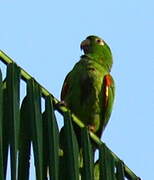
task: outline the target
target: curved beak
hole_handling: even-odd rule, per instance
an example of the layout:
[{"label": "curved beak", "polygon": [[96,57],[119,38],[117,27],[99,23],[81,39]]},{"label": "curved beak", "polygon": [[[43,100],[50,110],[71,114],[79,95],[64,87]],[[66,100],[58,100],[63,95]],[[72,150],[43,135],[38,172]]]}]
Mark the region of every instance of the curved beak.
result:
[{"label": "curved beak", "polygon": [[83,50],[89,46],[90,45],[90,41],[91,40],[87,39],[83,41],[82,40],[80,47],[81,50]]}]

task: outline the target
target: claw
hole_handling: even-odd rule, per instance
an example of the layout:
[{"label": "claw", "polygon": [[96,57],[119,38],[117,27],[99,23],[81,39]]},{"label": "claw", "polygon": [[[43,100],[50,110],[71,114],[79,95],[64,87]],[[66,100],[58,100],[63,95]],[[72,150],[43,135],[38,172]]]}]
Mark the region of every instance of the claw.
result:
[{"label": "claw", "polygon": [[60,107],[65,106],[66,108],[66,103],[63,101],[61,101],[55,104],[55,109],[59,109]]},{"label": "claw", "polygon": [[87,127],[89,131],[94,132],[95,132],[95,126],[93,125],[88,125]]},{"label": "claw", "polygon": [[66,105],[65,101],[60,101],[60,102],[56,104],[59,106],[66,106]]}]

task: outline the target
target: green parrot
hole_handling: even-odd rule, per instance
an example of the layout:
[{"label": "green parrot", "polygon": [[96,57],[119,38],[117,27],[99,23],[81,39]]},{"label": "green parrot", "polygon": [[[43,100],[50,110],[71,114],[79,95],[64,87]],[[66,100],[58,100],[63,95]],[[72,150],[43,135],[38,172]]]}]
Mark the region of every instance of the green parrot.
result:
[{"label": "green parrot", "polygon": [[92,35],[86,38],[81,44],[81,49],[85,53],[81,57],[79,61],[75,65],[72,70],[69,72],[64,81],[61,93],[61,99],[64,104],[83,122],[88,129],[94,133],[100,138],[104,130],[109,120],[111,113],[113,105],[115,93],[115,88],[114,81],[110,73],[113,61],[112,58],[112,54],[110,49],[108,45],[99,37]]}]

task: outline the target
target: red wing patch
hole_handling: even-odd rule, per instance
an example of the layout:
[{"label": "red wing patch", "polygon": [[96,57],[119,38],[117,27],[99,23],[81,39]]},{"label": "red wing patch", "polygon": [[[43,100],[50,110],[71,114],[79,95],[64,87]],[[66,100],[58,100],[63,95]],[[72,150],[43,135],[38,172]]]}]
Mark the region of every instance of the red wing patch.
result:
[{"label": "red wing patch", "polygon": [[62,89],[61,96],[61,100],[64,100],[66,95],[67,95],[69,87],[67,83],[65,82]]},{"label": "red wing patch", "polygon": [[109,88],[112,84],[113,83],[112,80],[111,76],[109,74],[104,77],[105,89],[105,107],[107,105],[109,93]]},{"label": "red wing patch", "polygon": [[105,81],[105,85],[109,87],[112,85],[112,79],[110,75],[107,75],[104,77]]}]

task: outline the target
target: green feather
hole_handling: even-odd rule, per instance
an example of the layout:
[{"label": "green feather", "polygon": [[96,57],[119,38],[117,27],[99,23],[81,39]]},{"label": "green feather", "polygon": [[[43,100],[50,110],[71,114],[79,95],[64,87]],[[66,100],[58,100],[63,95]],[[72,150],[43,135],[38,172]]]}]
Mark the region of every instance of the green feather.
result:
[{"label": "green feather", "polygon": [[[93,132],[97,134],[100,137],[109,119],[111,114],[114,97],[114,82],[112,79],[112,84],[108,88],[108,97],[106,97],[106,84],[104,84],[104,76],[109,75],[112,65],[112,56],[111,51],[109,47],[103,40],[96,36],[88,36],[85,41],[81,42],[81,47],[85,53],[81,57],[80,62],[76,63],[72,70],[67,76],[64,82],[61,95],[61,99],[65,102],[66,106],[71,109],[71,110],[85,125],[89,127],[93,127]],[[107,103],[106,101],[107,98]]]}]

